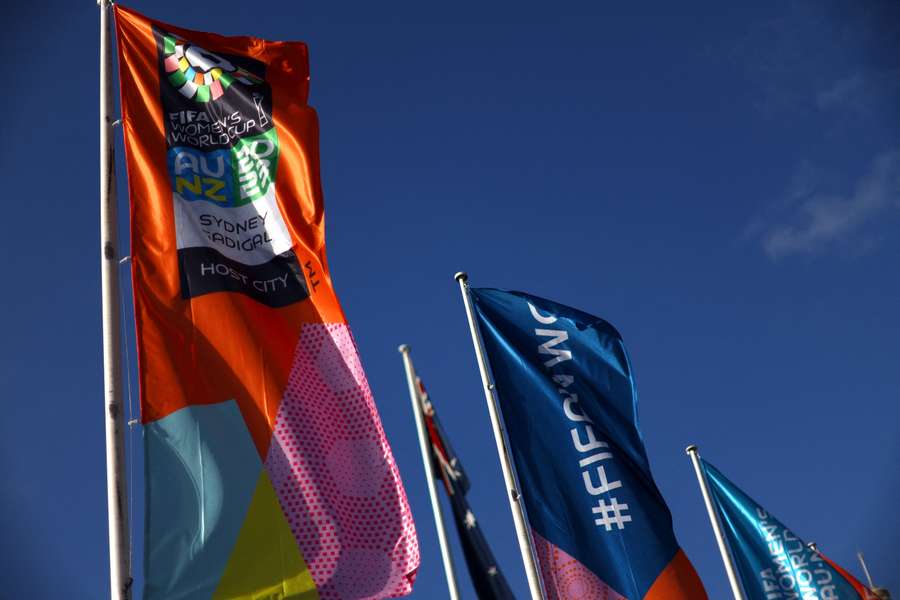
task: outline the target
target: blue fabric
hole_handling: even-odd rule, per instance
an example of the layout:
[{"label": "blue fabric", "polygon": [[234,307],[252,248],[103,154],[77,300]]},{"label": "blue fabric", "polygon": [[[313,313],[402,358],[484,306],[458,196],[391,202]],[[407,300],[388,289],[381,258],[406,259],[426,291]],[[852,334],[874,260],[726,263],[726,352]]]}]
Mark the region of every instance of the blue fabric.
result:
[{"label": "blue fabric", "polygon": [[262,467],[261,461],[236,403],[231,400],[217,404],[188,406],[144,427],[146,488],[145,533],[145,583],[143,596],[144,600],[210,600],[217,587],[245,519]]},{"label": "blue fabric", "polygon": [[434,472],[444,484],[453,513],[455,524],[466,563],[478,600],[516,600],[497,562],[477,519],[472,511],[466,496],[469,490],[470,484],[461,462],[450,444],[448,439],[432,406],[432,414],[426,414],[425,419],[430,431],[437,439],[436,443],[433,437],[431,447]]},{"label": "blue fabric", "polygon": [[638,423],[636,393],[632,371],[621,336],[608,322],[578,310],[521,292],[472,288],[477,319],[494,378],[506,430],[530,525],[543,537],[572,556],[620,594],[632,600],[640,600],[679,550],[668,509],[653,480]]},{"label": "blue fabric", "polygon": [[702,461],[713,499],[721,519],[725,536],[735,561],[739,577],[748,600],[767,600],[783,598],[802,598],[806,600],[848,600],[861,599],[860,595],[848,581],[780,522],[726,478],[710,463]]}]

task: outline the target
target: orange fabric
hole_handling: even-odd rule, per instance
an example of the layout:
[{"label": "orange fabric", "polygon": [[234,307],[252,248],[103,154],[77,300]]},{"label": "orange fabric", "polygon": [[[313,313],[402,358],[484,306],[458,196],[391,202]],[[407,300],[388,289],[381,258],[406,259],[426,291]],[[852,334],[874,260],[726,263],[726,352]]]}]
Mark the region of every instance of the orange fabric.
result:
[{"label": "orange fabric", "polygon": [[821,553],[817,551],[818,556],[848,581],[852,587],[856,590],[859,595],[860,600],[878,600],[878,597],[866,586],[847,571]]},{"label": "orange fabric", "polygon": [[[308,93],[308,58],[305,44],[293,42],[270,42],[250,37],[230,37],[191,31],[149,19],[117,4],[115,10],[118,43],[122,114],[131,204],[131,254],[138,350],[142,421],[147,424],[187,405],[236,400],[264,460],[302,323],[345,323],[345,317],[334,294],[325,256],[323,199],[319,176],[318,125],[315,111],[306,104]],[[278,134],[280,153],[274,192],[310,292],[309,299],[280,308],[267,307],[242,294],[221,292],[185,299],[181,297],[172,190],[168,170],[156,42],[152,30],[153,25],[194,42],[209,51],[250,56],[266,64],[266,78],[272,89],[272,117]]]},{"label": "orange fabric", "polygon": [[643,600],[706,600],[707,596],[703,584],[683,550],[679,549],[675,556],[660,575],[645,595]]}]

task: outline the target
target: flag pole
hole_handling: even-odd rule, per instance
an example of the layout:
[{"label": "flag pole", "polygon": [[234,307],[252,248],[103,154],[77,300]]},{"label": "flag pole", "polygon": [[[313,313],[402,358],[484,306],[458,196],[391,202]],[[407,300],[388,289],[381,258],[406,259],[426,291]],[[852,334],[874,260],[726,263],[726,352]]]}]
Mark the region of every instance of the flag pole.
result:
[{"label": "flag pole", "polygon": [[684,452],[690,456],[701,490],[709,517],[716,539],[721,556],[724,563],[727,575],[735,600],[746,600],[737,577],[735,565],[724,536],[719,515],[713,504],[706,475],[700,463],[699,451],[696,445],[689,445]]},{"label": "flag pole", "polygon": [[475,319],[471,296],[467,281],[469,276],[464,272],[457,272],[454,277],[459,285],[463,300],[489,413],[505,484],[509,494],[509,500],[520,550],[525,567],[529,589],[532,600],[543,600],[544,596],[542,590],[532,543],[521,502],[521,495],[516,483],[512,462],[506,442],[495,395],[495,388],[488,366],[479,329]]},{"label": "flag pole", "polygon": [[427,433],[422,406],[417,386],[415,373],[410,354],[410,347],[404,343],[397,348],[402,355],[409,392],[414,414],[426,480],[438,537],[450,600],[459,600],[459,595],[453,562],[447,538],[442,509],[439,500],[435,483],[430,439]]},{"label": "flag pole", "polygon": [[107,484],[108,530],[109,535],[111,600],[130,600],[132,583],[130,557],[130,545],[127,506],[127,489],[124,473],[124,438],[122,404],[120,399],[121,381],[121,353],[119,288],[118,273],[116,185],[113,136],[113,101],[112,64],[109,17],[111,4],[110,0],[98,0],[100,12],[100,215],[102,306],[102,324]]},{"label": "flag pole", "polygon": [[858,559],[863,569],[865,575],[867,579],[870,589],[874,589],[875,587],[871,576],[866,563],[864,559],[862,551],[858,551],[857,554]]}]

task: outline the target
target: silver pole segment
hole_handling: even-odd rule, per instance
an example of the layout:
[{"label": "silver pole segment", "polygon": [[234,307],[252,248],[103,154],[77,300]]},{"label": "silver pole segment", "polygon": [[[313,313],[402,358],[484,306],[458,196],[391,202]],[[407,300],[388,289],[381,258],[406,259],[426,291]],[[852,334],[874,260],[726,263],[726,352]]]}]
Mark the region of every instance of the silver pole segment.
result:
[{"label": "silver pole segment", "polygon": [[439,500],[435,483],[430,441],[426,428],[422,406],[416,382],[416,376],[410,354],[410,347],[404,343],[397,348],[402,355],[409,392],[416,424],[425,475],[438,537],[450,600],[459,600],[455,570],[447,538],[442,509]]},{"label": "silver pole segment", "polygon": [[689,445],[685,451],[690,457],[699,483],[709,517],[735,600],[746,600],[745,596],[737,577],[735,565],[724,536],[719,515],[713,503],[705,473],[701,465],[697,445]]},{"label": "silver pole segment", "polygon": [[121,354],[119,289],[118,272],[116,187],[114,152],[112,132],[113,116],[112,62],[109,17],[111,4],[109,0],[98,0],[100,11],[100,216],[102,303],[102,329],[104,376],[108,523],[110,557],[110,583],[112,600],[130,600],[132,579],[131,575],[129,530],[127,508],[127,490],[125,474],[123,414],[120,397],[121,383]]},{"label": "silver pole segment", "polygon": [[875,587],[869,571],[865,562],[862,551],[857,552],[858,559],[862,567],[868,582],[870,590],[875,588]]},{"label": "silver pole segment", "polygon": [[471,335],[479,369],[504,479],[509,495],[509,501],[532,600],[543,600],[544,597],[530,535],[521,501],[521,495],[517,487],[511,458],[506,442],[496,397],[494,393],[495,387],[490,374],[479,329],[476,322],[472,301],[467,282],[467,273],[459,272],[454,277],[459,284],[466,312]]}]

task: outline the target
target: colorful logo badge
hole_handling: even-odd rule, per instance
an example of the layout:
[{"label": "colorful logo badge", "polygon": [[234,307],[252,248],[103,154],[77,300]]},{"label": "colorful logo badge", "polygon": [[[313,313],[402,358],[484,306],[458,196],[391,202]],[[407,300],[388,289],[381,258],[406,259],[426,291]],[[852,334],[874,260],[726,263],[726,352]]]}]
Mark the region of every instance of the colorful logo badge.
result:
[{"label": "colorful logo badge", "polygon": [[180,39],[170,34],[166,34],[163,39],[163,51],[164,69],[171,84],[185,97],[200,103],[206,103],[217,100],[223,95],[226,89],[236,81],[249,85],[256,85],[262,82],[260,78],[244,69],[237,67],[228,60],[214,53]]}]

